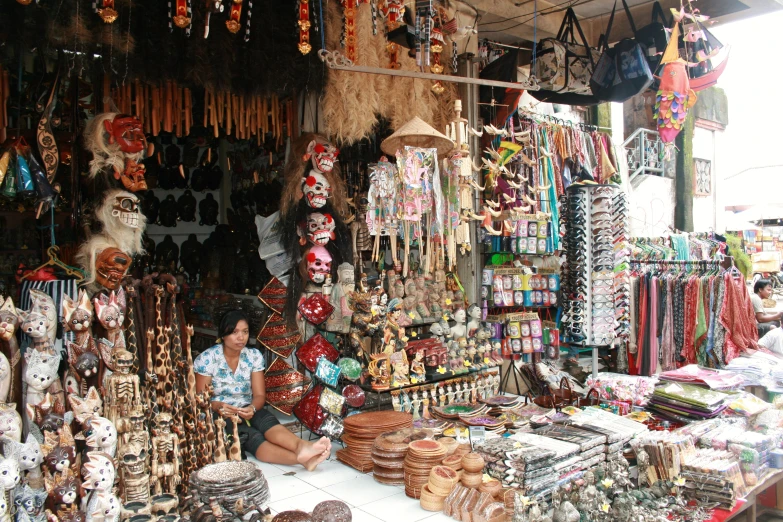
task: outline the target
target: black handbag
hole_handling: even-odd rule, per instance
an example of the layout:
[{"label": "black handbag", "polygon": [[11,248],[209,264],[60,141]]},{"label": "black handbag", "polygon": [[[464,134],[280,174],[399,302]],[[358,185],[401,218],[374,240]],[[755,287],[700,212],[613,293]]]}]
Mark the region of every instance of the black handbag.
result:
[{"label": "black handbag", "polygon": [[664,51],[669,41],[669,34],[666,30],[666,27],[670,27],[674,24],[672,18],[667,18],[659,2],[654,2],[652,10],[651,23],[637,30],[633,19],[625,0],[623,0],[623,5],[631,27],[638,42],[645,46],[647,53],[647,60],[651,71],[655,72],[659,65]]},{"label": "black handbag", "polygon": [[[635,39],[625,38],[610,48],[609,44],[616,6],[616,2],[611,14],[605,34],[602,38],[603,46],[602,53],[590,81],[590,85],[594,96],[603,101],[623,102],[645,91],[652,84],[653,76],[648,64],[646,48]],[[629,18],[630,13],[625,7]],[[633,21],[630,26],[634,29]]]}]

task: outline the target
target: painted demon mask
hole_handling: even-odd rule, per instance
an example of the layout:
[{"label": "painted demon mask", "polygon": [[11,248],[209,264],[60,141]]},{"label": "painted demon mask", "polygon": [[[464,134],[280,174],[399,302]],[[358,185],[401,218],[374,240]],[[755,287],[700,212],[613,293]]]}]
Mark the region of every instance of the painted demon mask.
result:
[{"label": "painted demon mask", "polygon": [[125,275],[131,266],[132,259],[127,254],[116,248],[107,248],[100,252],[96,259],[96,270],[95,277],[97,282],[109,290],[116,290],[121,283]]},{"label": "painted demon mask", "polygon": [[121,172],[115,171],[114,176],[116,180],[117,178],[128,191],[135,192],[144,191],[148,188],[145,177],[146,172],[146,168],[143,163],[138,163],[130,158],[125,158],[125,169]]},{"label": "painted demon mask", "polygon": [[124,196],[119,196],[115,198],[112,212],[112,216],[119,219],[123,224],[131,228],[138,228],[139,224],[139,214],[140,210],[139,205],[139,199],[135,196],[130,197]]},{"label": "painted demon mask", "polygon": [[313,244],[325,246],[330,240],[335,240],[335,230],[336,224],[331,214],[327,213],[314,212],[308,215],[307,222],[307,237]]},{"label": "painted demon mask", "polygon": [[303,179],[302,189],[305,200],[310,208],[320,208],[324,206],[331,194],[332,188],[330,183],[324,175],[315,171],[311,171],[307,177]]},{"label": "painted demon mask", "polygon": [[326,173],[331,172],[336,162],[339,150],[331,144],[327,142],[322,143],[314,140],[308,144],[307,151],[307,155],[310,159],[312,163],[313,169],[320,173]]},{"label": "painted demon mask", "polygon": [[306,257],[308,278],[314,283],[319,284],[323,284],[326,278],[331,272],[332,256],[323,246],[317,245],[310,249]]},{"label": "painted demon mask", "polygon": [[109,135],[108,140],[110,144],[117,144],[122,152],[129,154],[133,154],[141,152],[146,148],[147,144],[143,130],[141,121],[136,117],[119,114],[110,121],[104,121],[104,126],[106,131]]}]

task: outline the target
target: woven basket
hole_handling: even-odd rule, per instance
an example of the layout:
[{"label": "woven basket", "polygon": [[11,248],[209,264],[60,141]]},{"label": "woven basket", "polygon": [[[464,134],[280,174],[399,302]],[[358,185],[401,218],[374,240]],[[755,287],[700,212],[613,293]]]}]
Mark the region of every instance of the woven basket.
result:
[{"label": "woven basket", "polygon": [[396,152],[406,146],[410,146],[424,148],[436,148],[439,156],[444,156],[453,150],[454,144],[449,138],[435,129],[418,117],[414,117],[382,142],[381,147],[382,151],[392,157],[396,156]]}]

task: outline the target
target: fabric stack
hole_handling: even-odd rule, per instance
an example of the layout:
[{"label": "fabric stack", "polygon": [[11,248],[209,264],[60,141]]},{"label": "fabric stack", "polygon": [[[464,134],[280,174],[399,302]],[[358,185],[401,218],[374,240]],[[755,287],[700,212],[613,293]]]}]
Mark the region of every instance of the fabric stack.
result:
[{"label": "fabric stack", "polygon": [[405,428],[410,428],[412,424],[412,415],[404,412],[386,411],[377,411],[357,414],[344,418],[344,429],[342,440],[347,447],[336,452],[337,459],[345,464],[365,473],[373,470],[372,449],[376,438],[381,434]]},{"label": "fabric stack", "polygon": [[[583,460],[580,454],[580,445],[543,436],[533,433],[517,433],[509,438],[516,441],[536,447],[543,451],[554,451],[555,455],[548,463],[547,470],[548,474],[541,477],[540,481],[530,480],[526,494],[531,497],[540,497],[547,498],[551,493],[553,486],[568,483],[573,479],[575,474],[584,469]],[[554,478],[555,484],[550,484],[550,477]]]},{"label": "fabric stack", "polygon": [[783,383],[783,361],[775,355],[759,351],[750,356],[745,355],[734,359],[725,367],[726,369],[739,374],[745,379],[745,386],[764,386],[769,387]]},{"label": "fabric stack", "polygon": [[408,497],[420,499],[422,489],[429,481],[430,471],[435,465],[440,465],[447,453],[446,447],[434,440],[418,440],[410,443],[408,447],[408,451],[404,461],[404,474],[405,492]]},{"label": "fabric stack", "polygon": [[558,452],[508,438],[495,438],[476,444],[474,450],[485,459],[485,472],[500,481],[503,487],[520,489],[526,496],[532,496],[542,491],[553,488],[557,480],[557,476],[552,468],[551,464]]},{"label": "fabric stack", "polygon": [[744,378],[736,373],[731,371],[703,368],[693,364],[675,370],[664,372],[659,375],[659,380],[664,381],[686,383],[703,386],[707,387],[714,390],[737,390],[745,385]]},{"label": "fabric stack", "polygon": [[641,423],[625,418],[595,407],[588,407],[564,420],[561,424],[572,426],[606,436],[605,450],[606,454],[620,453],[624,445],[634,437],[649,430],[647,426]]},{"label": "fabric stack", "polygon": [[580,455],[582,459],[582,468],[587,469],[600,463],[606,460],[606,443],[607,437],[604,435],[580,429],[574,426],[569,426],[558,424],[552,424],[534,430],[534,433],[545,437],[579,445],[580,449]]},{"label": "fabric stack", "polygon": [[407,428],[379,435],[375,440],[372,447],[371,457],[373,464],[373,477],[378,482],[391,485],[404,485],[404,462],[408,449],[409,444],[414,440],[433,439],[433,431],[425,429]]},{"label": "fabric stack", "polygon": [[728,394],[689,384],[672,382],[657,387],[649,404],[649,408],[665,418],[678,421],[686,421],[706,419],[717,417],[727,406]]}]

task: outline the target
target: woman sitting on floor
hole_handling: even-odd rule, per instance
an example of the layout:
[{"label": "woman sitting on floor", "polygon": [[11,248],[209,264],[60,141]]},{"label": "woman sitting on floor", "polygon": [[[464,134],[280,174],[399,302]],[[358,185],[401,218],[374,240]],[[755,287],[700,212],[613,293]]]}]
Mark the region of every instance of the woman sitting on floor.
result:
[{"label": "woman sitting on floor", "polygon": [[331,443],[325,436],[314,442],[303,441],[279,423],[275,416],[265,408],[264,358],[258,350],[246,347],[249,337],[249,321],[240,309],[226,313],[220,323],[218,344],[204,351],[194,360],[194,370],[196,374],[196,388],[198,392],[204,391],[210,383],[213,388],[212,409],[215,413],[225,416],[238,416],[244,420],[238,427],[243,451],[253,455],[260,461],[275,464],[293,465],[300,464],[309,471],[313,470],[330,455]]}]

